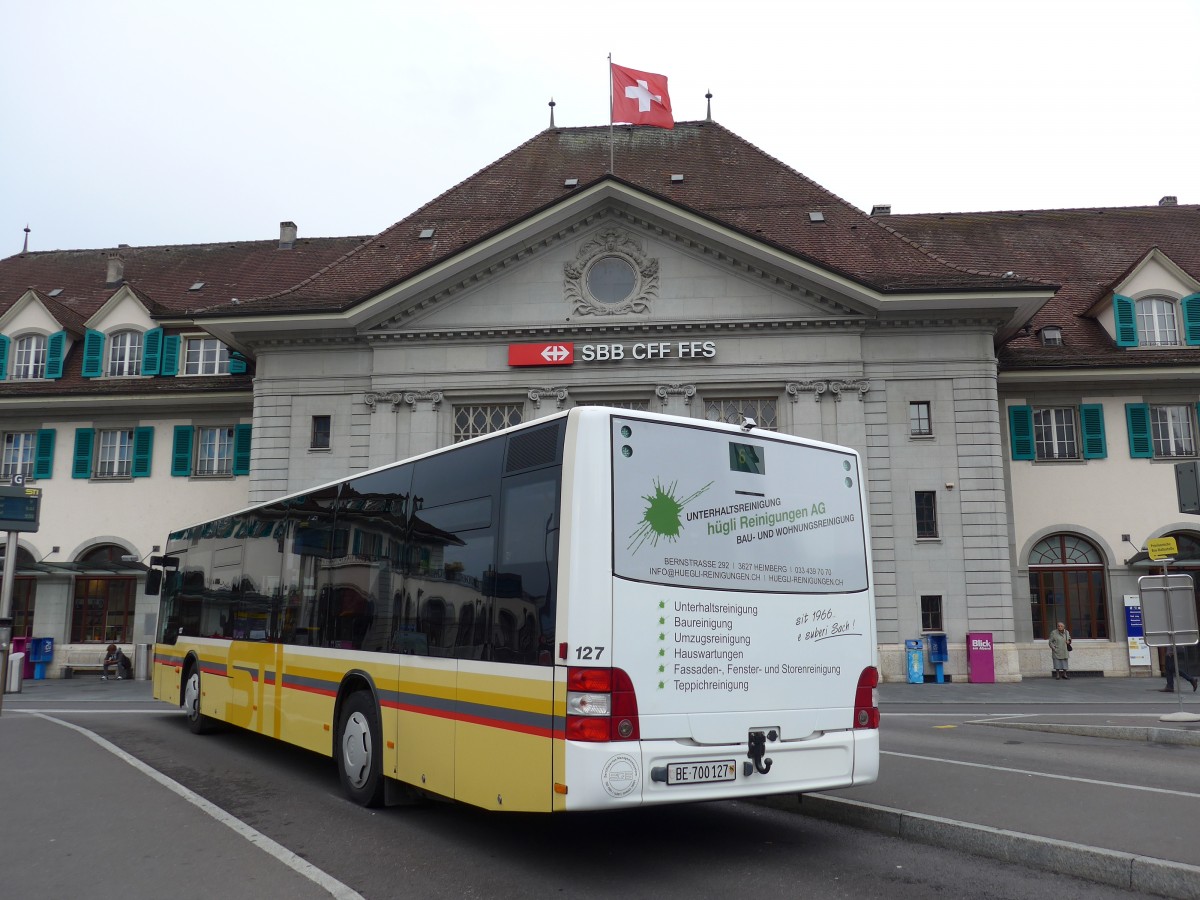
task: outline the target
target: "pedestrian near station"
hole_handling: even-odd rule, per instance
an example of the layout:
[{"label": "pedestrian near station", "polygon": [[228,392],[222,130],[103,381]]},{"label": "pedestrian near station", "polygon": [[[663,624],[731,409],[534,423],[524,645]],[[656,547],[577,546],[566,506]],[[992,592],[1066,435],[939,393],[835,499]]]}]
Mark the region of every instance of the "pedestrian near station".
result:
[{"label": "pedestrian near station", "polygon": [[1177,668],[1174,648],[1170,648],[1166,651],[1163,668],[1166,679],[1166,687],[1160,690],[1164,692],[1175,692],[1175,676],[1177,671],[1180,678],[1191,684],[1194,693],[1200,685],[1200,679],[1182,670]]},{"label": "pedestrian near station", "polygon": [[1065,628],[1064,623],[1060,621],[1056,624],[1056,629],[1051,634],[1048,641],[1052,657],[1053,677],[1056,679],[1069,680],[1069,654],[1073,648],[1070,633]]}]

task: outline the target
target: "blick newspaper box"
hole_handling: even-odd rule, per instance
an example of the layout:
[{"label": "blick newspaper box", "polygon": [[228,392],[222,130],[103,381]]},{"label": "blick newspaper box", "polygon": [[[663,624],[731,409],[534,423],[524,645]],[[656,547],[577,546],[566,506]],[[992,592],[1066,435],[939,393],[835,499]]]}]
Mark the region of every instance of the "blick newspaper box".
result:
[{"label": "blick newspaper box", "polygon": [[973,632],[966,635],[967,652],[968,682],[973,683],[994,683],[995,679],[993,644],[993,633]]}]

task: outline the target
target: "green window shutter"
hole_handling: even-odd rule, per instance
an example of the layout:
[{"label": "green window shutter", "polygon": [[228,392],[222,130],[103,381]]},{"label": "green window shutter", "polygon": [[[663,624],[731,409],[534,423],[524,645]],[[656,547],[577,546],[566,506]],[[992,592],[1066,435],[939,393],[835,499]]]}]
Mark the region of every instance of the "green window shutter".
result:
[{"label": "green window shutter", "polygon": [[133,478],[148,477],[151,473],[152,456],[153,450],[154,430],[153,426],[137,427],[134,432],[134,438],[133,457],[131,474]]},{"label": "green window shutter", "polygon": [[85,336],[82,369],[82,377],[100,377],[103,373],[103,356],[105,336],[102,332],[88,329]]},{"label": "green window shutter", "polygon": [[41,480],[51,479],[52,475],[54,456],[56,433],[56,429],[42,429],[37,432],[35,451],[34,478]]},{"label": "green window shutter", "polygon": [[1130,458],[1153,458],[1153,445],[1151,437],[1149,411],[1149,404],[1126,404],[1126,413],[1130,454]]},{"label": "green window shutter", "polygon": [[1117,345],[1121,347],[1138,347],[1138,340],[1136,310],[1136,303],[1132,298],[1114,293],[1113,304],[1116,338]]},{"label": "green window shutter", "polygon": [[4,335],[0,335],[0,380],[7,380],[7,360],[10,342],[10,338]]},{"label": "green window shutter", "polygon": [[252,424],[240,424],[236,426],[233,463],[233,475],[248,475],[250,471],[251,457],[251,442]]},{"label": "green window shutter", "polygon": [[75,433],[75,440],[73,458],[72,478],[85,479],[90,477],[95,430],[90,428],[76,428]]},{"label": "green window shutter", "polygon": [[63,374],[63,364],[66,335],[64,330],[49,335],[47,342],[47,357],[45,375],[46,379],[60,379]]},{"label": "green window shutter", "polygon": [[1190,345],[1200,345],[1200,293],[1195,293],[1184,297],[1180,302],[1183,311],[1185,344]]},{"label": "green window shutter", "polygon": [[235,351],[230,353],[229,358],[229,374],[244,374],[247,369],[247,363],[246,358],[239,353]]},{"label": "green window shutter", "polygon": [[1080,416],[1082,425],[1083,445],[1083,459],[1101,459],[1107,457],[1103,410],[1103,406],[1099,404],[1081,404],[1080,409]]},{"label": "green window shutter", "polygon": [[174,426],[171,475],[175,477],[190,477],[192,461],[194,426]]},{"label": "green window shutter", "polygon": [[161,327],[146,331],[143,336],[143,351],[141,367],[141,374],[151,376],[160,374],[162,360],[163,340],[163,330]]},{"label": "green window shutter", "polygon": [[1010,406],[1008,410],[1009,414],[1011,459],[1016,460],[1035,460],[1035,448],[1033,435],[1032,414],[1032,408],[1028,406]]},{"label": "green window shutter", "polygon": [[180,335],[169,335],[164,337],[162,351],[161,368],[158,374],[165,376],[175,376],[178,372],[178,363],[180,347]]}]

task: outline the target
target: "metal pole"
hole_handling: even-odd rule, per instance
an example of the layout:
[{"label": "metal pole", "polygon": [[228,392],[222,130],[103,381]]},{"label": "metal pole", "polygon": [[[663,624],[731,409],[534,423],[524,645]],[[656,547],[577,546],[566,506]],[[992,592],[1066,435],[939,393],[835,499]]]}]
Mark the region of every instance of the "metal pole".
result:
[{"label": "metal pole", "polygon": [[16,555],[18,544],[18,533],[11,531],[7,533],[5,548],[3,577],[0,583],[0,713],[2,713],[4,692],[7,688],[8,673],[7,668],[12,630],[12,601],[16,564]]}]

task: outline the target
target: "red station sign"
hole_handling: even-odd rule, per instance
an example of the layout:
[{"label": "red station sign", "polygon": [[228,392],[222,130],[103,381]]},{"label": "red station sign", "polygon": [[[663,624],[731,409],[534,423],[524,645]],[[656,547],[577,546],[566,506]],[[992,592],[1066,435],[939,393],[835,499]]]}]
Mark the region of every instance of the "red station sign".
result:
[{"label": "red station sign", "polygon": [[573,364],[575,356],[573,342],[559,342],[555,343],[527,344],[510,344],[508,348],[508,365],[513,366],[556,366]]}]

